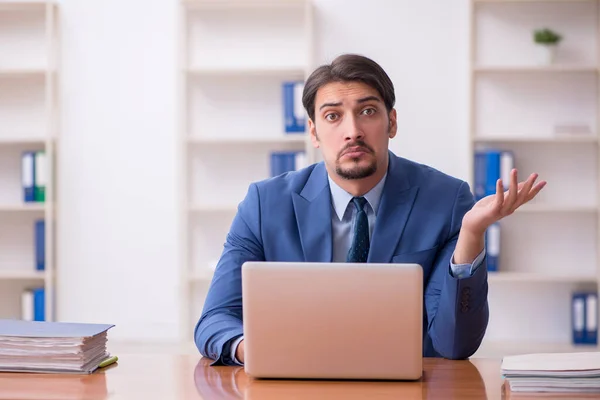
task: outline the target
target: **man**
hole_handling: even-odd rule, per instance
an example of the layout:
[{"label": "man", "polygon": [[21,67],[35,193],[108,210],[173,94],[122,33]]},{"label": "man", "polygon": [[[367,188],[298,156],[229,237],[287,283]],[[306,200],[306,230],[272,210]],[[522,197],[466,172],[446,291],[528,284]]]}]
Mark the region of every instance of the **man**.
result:
[{"label": "man", "polygon": [[508,192],[504,192],[502,180],[497,181],[497,193],[475,203],[467,183],[420,164],[398,157],[388,150],[389,141],[397,133],[397,117],[393,84],[381,67],[370,59],[356,55],[344,55],[314,71],[306,82],[303,95],[303,104],[309,117],[308,124],[312,144],[321,150],[324,161],[300,170],[252,184],[234,219],[195,331],[196,346],[204,356],[214,359],[216,364],[236,365],[244,362],[241,279],[241,265],[247,261],[419,263],[423,268],[425,305],[423,355],[459,359],[470,357],[480,345],[488,324],[487,279],[484,234],[487,228],[536,196],[546,183],[542,181],[533,186],[538,174],[533,174],[524,182],[517,184],[517,170],[512,170]]}]

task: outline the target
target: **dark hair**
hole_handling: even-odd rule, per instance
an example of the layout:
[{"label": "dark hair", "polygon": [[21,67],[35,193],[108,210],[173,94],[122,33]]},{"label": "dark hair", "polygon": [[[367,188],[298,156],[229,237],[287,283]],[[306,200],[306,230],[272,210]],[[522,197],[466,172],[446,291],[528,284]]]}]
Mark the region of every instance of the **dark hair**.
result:
[{"label": "dark hair", "polygon": [[309,77],[305,84],[303,93],[302,102],[310,119],[314,121],[315,111],[315,100],[318,89],[327,84],[334,82],[339,82],[360,81],[372,87],[378,91],[389,113],[394,106],[395,102],[395,96],[393,84],[389,77],[379,64],[368,58],[357,54],[345,54],[335,58],[331,64],[318,67]]}]

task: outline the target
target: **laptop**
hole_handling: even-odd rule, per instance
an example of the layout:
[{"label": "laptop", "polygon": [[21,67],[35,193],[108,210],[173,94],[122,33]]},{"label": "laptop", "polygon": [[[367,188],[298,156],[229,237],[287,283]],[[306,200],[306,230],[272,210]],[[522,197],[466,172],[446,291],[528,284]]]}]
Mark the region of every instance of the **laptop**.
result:
[{"label": "laptop", "polygon": [[247,374],[255,378],[396,380],[416,380],[422,376],[423,305],[423,269],[417,264],[262,262],[245,262],[242,267],[242,284],[245,358],[244,367]]}]

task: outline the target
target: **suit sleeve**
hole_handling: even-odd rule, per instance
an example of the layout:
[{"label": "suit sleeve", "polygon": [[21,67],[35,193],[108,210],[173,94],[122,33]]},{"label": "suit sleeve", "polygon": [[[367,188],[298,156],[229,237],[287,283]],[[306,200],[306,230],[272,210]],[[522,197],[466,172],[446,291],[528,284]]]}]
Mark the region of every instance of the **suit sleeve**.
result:
[{"label": "suit sleeve", "polygon": [[195,328],[194,337],[196,345],[202,355],[216,361],[212,364],[236,365],[230,354],[231,346],[235,340],[243,334],[241,268],[243,263],[247,261],[264,261],[264,255],[260,232],[260,203],[257,185],[252,183],[245,198],[240,204],[227,236],[223,251],[215,271],[205,302],[201,316]]},{"label": "suit sleeve", "polygon": [[460,186],[454,204],[448,239],[437,256],[433,273],[425,288],[425,304],[428,320],[427,328],[435,350],[444,358],[453,359],[463,359],[471,356],[479,347],[483,339],[489,321],[487,270],[487,257],[484,257],[482,262],[471,276],[460,279],[452,275],[449,267],[451,258],[457,242],[463,216],[474,206],[474,199],[467,183],[463,182]]}]

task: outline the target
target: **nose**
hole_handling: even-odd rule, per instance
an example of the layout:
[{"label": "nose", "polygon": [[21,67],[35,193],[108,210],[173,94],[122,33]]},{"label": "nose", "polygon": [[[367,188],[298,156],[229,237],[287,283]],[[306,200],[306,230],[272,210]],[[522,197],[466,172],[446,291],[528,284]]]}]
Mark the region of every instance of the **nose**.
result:
[{"label": "nose", "polygon": [[361,127],[356,117],[353,115],[345,119],[344,134],[344,140],[348,142],[353,142],[360,139],[363,139],[364,135]]}]

